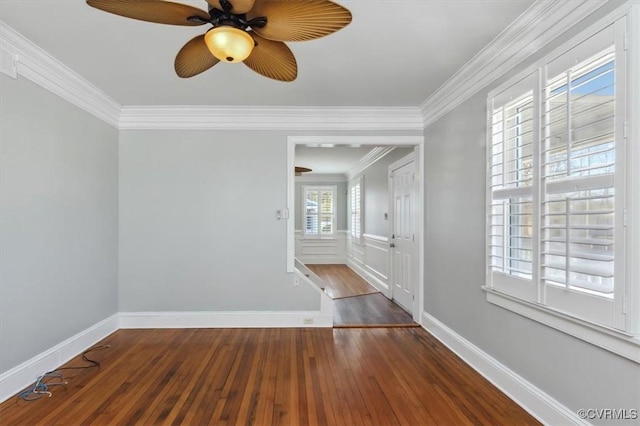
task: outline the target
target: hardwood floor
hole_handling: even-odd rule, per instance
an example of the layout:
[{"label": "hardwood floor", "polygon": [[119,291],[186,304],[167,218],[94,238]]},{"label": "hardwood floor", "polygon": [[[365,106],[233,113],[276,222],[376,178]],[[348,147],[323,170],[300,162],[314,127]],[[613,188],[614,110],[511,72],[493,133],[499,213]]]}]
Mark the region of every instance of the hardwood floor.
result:
[{"label": "hardwood floor", "polygon": [[333,299],[376,293],[378,290],[369,284],[346,265],[336,264],[320,265],[322,264],[307,264],[306,266],[317,275],[326,283],[325,292]]},{"label": "hardwood floor", "polygon": [[[110,349],[93,353],[91,357],[102,362],[102,367],[65,375],[69,385],[54,388],[52,397],[29,402],[13,398],[0,405],[0,425],[165,425],[173,424],[196,425],[437,425],[532,425],[538,422],[421,328],[310,329],[193,329],[119,330],[100,343],[111,345]],[[82,362],[78,357],[69,364],[78,365]]]},{"label": "hardwood floor", "polygon": [[334,327],[408,327],[419,326],[413,320],[411,316],[394,302],[390,300],[363,279],[347,266],[340,264],[330,265],[310,264],[305,266],[322,279],[325,283],[325,291],[334,301]]},{"label": "hardwood floor", "polygon": [[396,326],[405,327],[419,326],[408,313],[395,303],[387,298],[380,292],[372,294],[339,299],[334,301],[334,327],[351,327],[366,326],[371,327],[375,326],[382,327]]}]

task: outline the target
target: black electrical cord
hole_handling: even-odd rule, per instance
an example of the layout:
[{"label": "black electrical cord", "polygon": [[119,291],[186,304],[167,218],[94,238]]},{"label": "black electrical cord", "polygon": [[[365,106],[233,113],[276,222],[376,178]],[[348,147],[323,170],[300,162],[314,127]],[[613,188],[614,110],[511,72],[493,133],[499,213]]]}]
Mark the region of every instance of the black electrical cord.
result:
[{"label": "black electrical cord", "polygon": [[87,357],[87,354],[92,352],[109,348],[109,345],[99,345],[86,350],[81,355],[83,361],[87,362],[90,365],[78,366],[62,367],[45,373],[38,377],[33,387],[19,394],[19,398],[25,401],[34,401],[46,396],[51,397],[52,395],[48,388],[51,386],[62,385],[66,385],[67,381],[52,382],[44,382],[45,379],[55,377],[62,379],[62,375],[61,371],[66,370],[79,370],[100,367],[100,362]]},{"label": "black electrical cord", "polygon": [[97,367],[101,365],[99,361],[89,359],[86,355],[91,352],[99,350],[109,349],[110,345],[101,345],[90,348],[83,352],[81,356],[83,361],[87,362],[92,365],[65,367],[59,368],[48,373],[63,371],[61,370],[72,370],[85,369]]}]

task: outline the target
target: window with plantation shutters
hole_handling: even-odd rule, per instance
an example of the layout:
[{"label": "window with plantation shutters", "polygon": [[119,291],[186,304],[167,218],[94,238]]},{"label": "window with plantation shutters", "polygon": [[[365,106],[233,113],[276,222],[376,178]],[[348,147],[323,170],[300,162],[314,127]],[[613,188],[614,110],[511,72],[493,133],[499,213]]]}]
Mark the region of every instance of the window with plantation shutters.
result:
[{"label": "window with plantation shutters", "polygon": [[534,136],[534,118],[533,75],[529,75],[496,95],[489,101],[490,127],[488,174],[488,183],[490,197],[488,239],[489,263],[492,273],[495,273],[494,286],[512,294],[524,296],[535,294],[531,284],[533,268],[533,256],[534,242],[533,228]]},{"label": "window with plantation shutters", "polygon": [[303,186],[303,208],[304,216],[303,235],[310,237],[326,237],[333,236],[335,232],[336,222],[336,186]]},{"label": "window with plantation shutters", "polygon": [[[542,156],[543,181],[542,242],[542,257],[543,279],[546,285],[570,289],[609,298],[614,298],[615,201],[616,147],[615,79],[616,75],[615,46],[611,44],[583,61],[559,73],[553,62],[548,65],[544,91],[543,151]],[[611,27],[600,37],[613,39]]]},{"label": "window with plantation shutters", "polygon": [[632,331],[638,327],[625,320],[625,216],[626,196],[629,192],[625,162],[627,114],[625,20],[621,18],[579,42],[545,58],[536,65],[491,93],[488,100],[487,196],[487,289],[531,303],[535,306],[599,325],[625,331]]},{"label": "window with plantation shutters", "polygon": [[350,233],[353,240],[359,242],[361,238],[362,234],[362,177],[360,177],[354,181],[350,185]]}]

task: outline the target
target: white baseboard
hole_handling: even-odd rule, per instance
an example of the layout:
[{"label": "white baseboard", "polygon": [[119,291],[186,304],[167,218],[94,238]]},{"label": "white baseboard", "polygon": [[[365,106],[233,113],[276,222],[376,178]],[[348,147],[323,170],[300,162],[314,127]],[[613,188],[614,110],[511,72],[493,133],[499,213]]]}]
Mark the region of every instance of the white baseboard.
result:
[{"label": "white baseboard", "polygon": [[305,256],[303,255],[301,256],[296,256],[296,258],[305,264],[346,264],[347,262],[346,257],[342,256],[317,256],[319,255],[313,256],[309,255]]},{"label": "white baseboard", "polygon": [[0,403],[11,397],[35,381],[37,377],[60,366],[90,347],[119,329],[119,317],[117,313],[110,317],[88,328],[21,364],[5,372],[0,375]]},{"label": "white baseboard", "polygon": [[120,327],[124,329],[145,328],[280,328],[303,327],[333,327],[333,315],[320,311],[302,311],[282,312],[257,311],[253,312],[120,312]]},{"label": "white baseboard", "polygon": [[422,326],[430,333],[461,358],[468,364],[524,409],[544,424],[554,425],[559,424],[568,424],[587,425],[590,424],[581,419],[571,410],[505,366],[426,312],[422,312]]},{"label": "white baseboard", "polygon": [[386,297],[390,297],[389,286],[370,273],[361,265],[357,262],[349,258],[346,263],[350,268],[371,285],[386,296]]}]

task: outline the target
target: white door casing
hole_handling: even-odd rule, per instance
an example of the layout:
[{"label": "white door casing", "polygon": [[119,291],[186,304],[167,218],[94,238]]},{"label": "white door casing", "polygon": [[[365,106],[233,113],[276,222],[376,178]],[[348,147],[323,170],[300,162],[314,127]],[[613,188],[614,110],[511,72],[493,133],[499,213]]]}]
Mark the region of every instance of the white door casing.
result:
[{"label": "white door casing", "polygon": [[[322,135],[324,136],[287,136],[287,209],[289,213],[289,218],[293,218],[295,213],[295,177],[294,173],[295,159],[295,145],[317,146],[330,144],[339,145],[381,146],[415,147],[416,177],[416,238],[417,250],[416,261],[417,275],[416,282],[424,283],[424,262],[423,258],[424,248],[423,230],[424,212],[422,205],[424,201],[423,193],[424,189],[424,136],[403,136],[395,135],[381,136],[377,135],[339,136]],[[286,268],[287,272],[293,273],[295,269],[295,231],[294,220],[290,219],[286,221],[287,250],[286,255]],[[424,289],[422,284],[413,289],[415,297],[414,301],[413,318],[416,323],[421,323],[421,317],[423,310]]]},{"label": "white door casing", "polygon": [[419,268],[417,232],[416,225],[416,189],[417,185],[416,178],[416,168],[413,153],[389,166],[391,206],[391,218],[390,253],[391,259],[391,289],[392,299],[409,312],[414,313],[414,298],[417,286]]}]

